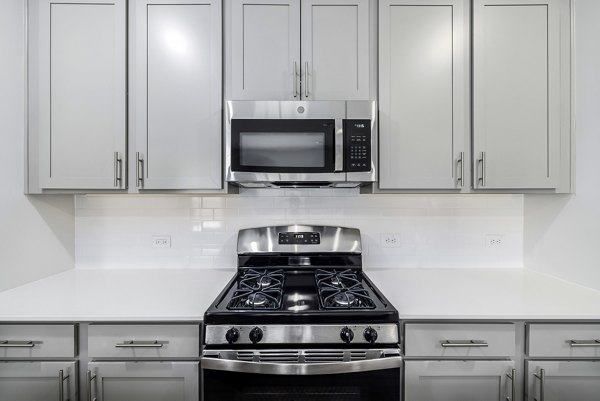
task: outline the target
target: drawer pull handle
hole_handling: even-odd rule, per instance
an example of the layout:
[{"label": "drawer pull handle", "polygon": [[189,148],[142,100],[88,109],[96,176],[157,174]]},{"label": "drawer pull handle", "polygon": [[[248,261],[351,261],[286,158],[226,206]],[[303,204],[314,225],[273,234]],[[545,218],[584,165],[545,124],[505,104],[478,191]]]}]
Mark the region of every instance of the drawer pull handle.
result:
[{"label": "drawer pull handle", "polygon": [[445,348],[450,348],[471,347],[488,347],[488,343],[482,340],[446,340],[441,342],[441,346]]},{"label": "drawer pull handle", "polygon": [[540,394],[539,398],[534,398],[535,401],[544,401],[545,395],[544,397],[545,383],[545,369],[540,369],[540,371],[539,375],[534,373],[534,377],[540,380]]},{"label": "drawer pull handle", "polygon": [[597,340],[568,340],[567,343],[569,343],[570,347],[600,347],[600,340],[596,339]]},{"label": "drawer pull handle", "polygon": [[23,347],[33,348],[35,345],[34,341],[15,341],[3,340],[5,341],[0,340],[0,348],[25,348]]},{"label": "drawer pull handle", "polygon": [[162,348],[165,342],[156,340],[154,341],[136,341],[130,340],[132,341],[125,341],[121,343],[117,343],[114,347],[121,348]]}]

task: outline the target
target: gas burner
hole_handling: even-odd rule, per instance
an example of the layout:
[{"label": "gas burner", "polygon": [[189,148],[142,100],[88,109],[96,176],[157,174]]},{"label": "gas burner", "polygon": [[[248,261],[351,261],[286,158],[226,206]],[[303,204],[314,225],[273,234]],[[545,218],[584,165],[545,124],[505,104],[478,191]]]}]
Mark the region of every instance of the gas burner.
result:
[{"label": "gas burner", "polygon": [[338,306],[345,306],[347,307],[351,305],[356,302],[356,298],[352,293],[348,293],[347,291],[345,292],[341,292],[333,296],[333,303]]},{"label": "gas burner", "polygon": [[374,309],[375,305],[368,292],[363,286],[357,274],[349,269],[341,271],[333,270],[326,270],[318,269],[315,275],[319,296],[323,308],[328,309],[337,309],[341,308],[350,309]]},{"label": "gas burner", "polygon": [[329,270],[317,269],[315,274],[315,278],[317,282],[318,287],[322,286],[326,286],[334,288],[345,288],[353,286],[360,283],[357,274],[350,269],[340,271],[336,270]]},{"label": "gas burner", "polygon": [[280,290],[283,288],[284,278],[284,273],[281,269],[273,271],[266,270],[260,271],[250,269],[245,272],[239,282],[238,289],[247,289],[257,291],[261,290],[261,291],[273,289],[276,290]]},{"label": "gas burner", "polygon": [[280,309],[281,305],[282,293],[280,289],[274,289],[256,290],[250,289],[240,289],[235,291],[230,301],[227,306],[227,309],[234,310],[275,310]]}]

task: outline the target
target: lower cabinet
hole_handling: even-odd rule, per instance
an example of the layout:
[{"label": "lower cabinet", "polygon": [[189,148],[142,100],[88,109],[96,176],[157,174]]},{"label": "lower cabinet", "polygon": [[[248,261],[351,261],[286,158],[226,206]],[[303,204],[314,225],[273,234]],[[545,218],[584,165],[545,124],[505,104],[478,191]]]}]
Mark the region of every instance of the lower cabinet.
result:
[{"label": "lower cabinet", "polygon": [[564,401],[568,400],[585,401],[598,401],[600,398],[600,361],[527,361],[527,373],[528,393],[527,400],[532,401]]},{"label": "lower cabinet", "polygon": [[516,397],[515,385],[513,377],[515,365],[514,361],[463,361],[446,360],[442,361],[405,361],[405,401],[513,401]]},{"label": "lower cabinet", "polygon": [[199,401],[199,362],[139,362],[92,362],[88,363],[87,382],[88,399],[95,399],[99,401]]},{"label": "lower cabinet", "polygon": [[45,401],[58,399],[60,401],[77,400],[77,362],[17,362],[8,361],[0,363],[0,401]]}]

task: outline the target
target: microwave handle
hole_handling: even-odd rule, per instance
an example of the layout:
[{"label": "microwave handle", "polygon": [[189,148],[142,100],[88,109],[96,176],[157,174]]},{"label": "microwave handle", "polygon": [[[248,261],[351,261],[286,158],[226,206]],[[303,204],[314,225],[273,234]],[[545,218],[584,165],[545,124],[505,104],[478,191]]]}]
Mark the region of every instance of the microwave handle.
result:
[{"label": "microwave handle", "polygon": [[342,172],[344,169],[344,143],[343,120],[341,119],[335,119],[335,167],[334,172]]}]

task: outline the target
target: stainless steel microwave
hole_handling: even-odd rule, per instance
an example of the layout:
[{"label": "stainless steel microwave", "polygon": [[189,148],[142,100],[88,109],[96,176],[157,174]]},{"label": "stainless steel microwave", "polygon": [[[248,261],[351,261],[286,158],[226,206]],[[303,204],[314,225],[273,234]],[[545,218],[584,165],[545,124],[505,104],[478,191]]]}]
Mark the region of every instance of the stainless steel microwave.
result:
[{"label": "stainless steel microwave", "polygon": [[226,109],[226,181],[245,187],[354,187],[373,182],[375,178],[376,124],[376,103],[372,101],[227,101]]}]

